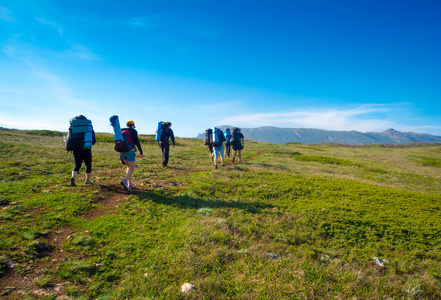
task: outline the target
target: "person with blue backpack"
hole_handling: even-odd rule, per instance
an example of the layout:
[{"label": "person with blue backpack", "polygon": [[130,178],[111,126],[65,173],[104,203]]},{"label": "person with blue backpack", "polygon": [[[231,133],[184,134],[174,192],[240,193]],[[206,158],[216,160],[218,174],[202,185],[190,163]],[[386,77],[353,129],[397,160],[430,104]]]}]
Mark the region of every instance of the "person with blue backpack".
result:
[{"label": "person with blue backpack", "polygon": [[135,168],[136,149],[137,147],[140,153],[140,158],[143,159],[143,153],[140,142],[138,137],[138,133],[136,129],[134,121],[130,120],[126,124],[127,128],[120,129],[124,140],[124,149],[121,151],[117,149],[117,146],[114,147],[116,151],[120,152],[120,158],[121,162],[127,166],[125,178],[121,182],[121,184],[125,190],[129,190],[133,188],[132,178]]},{"label": "person with blue backpack", "polygon": [[164,168],[168,165],[170,144],[169,139],[171,139],[174,148],[175,146],[175,139],[173,131],[171,128],[172,124],[171,122],[162,122],[161,127],[158,131],[158,138],[157,136],[158,144],[159,148],[161,148],[162,154],[162,164]]},{"label": "person with blue backpack", "polygon": [[244,136],[241,132],[240,128],[234,128],[232,136],[232,141],[231,141],[234,153],[233,152],[233,157],[232,161],[234,165],[235,162],[236,155],[238,152],[238,163],[241,164],[241,152],[244,148]]},{"label": "person with blue backpack", "polygon": [[65,139],[65,146],[67,151],[72,151],[74,159],[74,166],[71,173],[71,186],[76,186],[76,177],[84,160],[86,168],[85,184],[93,184],[91,180],[90,180],[92,168],[92,147],[96,142],[95,132],[94,132],[91,121],[81,114],[71,119],[68,134]]},{"label": "person with blue backpack", "polygon": [[231,147],[231,139],[232,137],[230,128],[226,128],[224,133],[225,139],[226,137],[225,148],[225,153],[227,157],[230,157]]},{"label": "person with blue backpack", "polygon": [[217,169],[217,160],[220,155],[221,159],[222,167],[226,166],[224,164],[224,149],[223,144],[226,140],[226,139],[221,129],[215,127],[213,133],[213,137],[214,157],[214,161],[215,169]]}]

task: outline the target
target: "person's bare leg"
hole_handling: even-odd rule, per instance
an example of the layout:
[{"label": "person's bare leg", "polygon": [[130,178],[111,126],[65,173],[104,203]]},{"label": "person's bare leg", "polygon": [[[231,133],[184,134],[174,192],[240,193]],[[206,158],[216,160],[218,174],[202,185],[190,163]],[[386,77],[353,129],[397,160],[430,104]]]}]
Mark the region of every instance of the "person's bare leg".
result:
[{"label": "person's bare leg", "polygon": [[128,182],[126,183],[131,183],[131,179],[133,172],[134,174],[135,166],[135,161],[132,162],[126,161],[125,162],[127,166],[127,169],[125,178],[124,179]]},{"label": "person's bare leg", "polygon": [[71,182],[71,186],[76,186],[75,179],[78,172],[74,171],[72,171]]}]

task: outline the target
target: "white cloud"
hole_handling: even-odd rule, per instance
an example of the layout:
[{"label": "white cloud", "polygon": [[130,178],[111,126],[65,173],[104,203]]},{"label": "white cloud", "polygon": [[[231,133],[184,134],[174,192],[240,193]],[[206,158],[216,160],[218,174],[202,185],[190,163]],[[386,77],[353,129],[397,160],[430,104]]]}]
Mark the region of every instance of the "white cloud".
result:
[{"label": "white cloud", "polygon": [[394,121],[388,120],[387,115],[391,107],[387,105],[361,105],[363,106],[347,109],[324,109],[304,110],[276,113],[243,114],[229,117],[220,121],[221,124],[235,125],[245,127],[273,126],[277,127],[298,128],[315,128],[329,130],[347,131],[354,130],[363,132],[372,131],[381,131],[392,127],[395,128],[402,127]]}]

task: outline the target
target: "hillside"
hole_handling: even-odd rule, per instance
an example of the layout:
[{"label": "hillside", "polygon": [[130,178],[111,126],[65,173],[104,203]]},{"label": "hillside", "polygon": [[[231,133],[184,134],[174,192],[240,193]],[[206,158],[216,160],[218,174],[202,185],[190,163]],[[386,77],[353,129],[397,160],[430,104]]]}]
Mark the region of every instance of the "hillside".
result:
[{"label": "hillside", "polygon": [[[98,143],[93,149],[92,185],[84,185],[84,165],[80,172],[76,187],[70,186],[70,175],[73,165],[72,155],[65,151],[58,132],[0,130],[0,298],[5,299],[329,299],[439,299],[441,282],[441,149],[439,145],[414,145],[405,148],[365,147],[332,147],[328,145],[274,144],[247,141],[243,154],[243,165],[233,164],[229,157],[224,167],[214,169],[206,147],[199,140],[177,138],[177,147],[171,148],[169,167],[162,168],[161,153],[152,136],[140,135],[145,159],[137,157],[134,184],[136,189],[126,193],[119,184],[126,171],[113,148],[112,135],[97,134]],[[180,288],[187,282],[196,288],[184,293]]]},{"label": "hillside", "polygon": [[[268,142],[274,144],[286,144],[292,142],[304,144],[321,143],[334,143],[355,145],[368,144],[406,144],[415,142],[418,143],[428,143],[441,142],[441,136],[435,136],[427,134],[420,134],[409,132],[405,133],[390,129],[380,133],[370,132],[365,133],[354,131],[332,131],[316,129],[298,128],[259,127],[257,128],[240,128],[246,140],[253,141]],[[236,126],[223,125],[218,127],[223,130],[226,128],[233,128]],[[199,139],[205,138],[203,132],[196,137]]]}]

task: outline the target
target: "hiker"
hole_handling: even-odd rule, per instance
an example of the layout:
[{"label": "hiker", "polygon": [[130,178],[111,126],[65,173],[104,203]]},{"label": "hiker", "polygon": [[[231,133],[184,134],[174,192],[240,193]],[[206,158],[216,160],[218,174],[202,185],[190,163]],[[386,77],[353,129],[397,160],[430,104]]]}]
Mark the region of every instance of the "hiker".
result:
[{"label": "hiker", "polygon": [[211,128],[209,128],[205,130],[205,134],[204,145],[206,145],[208,147],[210,154],[210,158],[213,162],[214,160],[213,141],[213,135],[212,137],[213,131]]},{"label": "hiker", "polygon": [[171,138],[173,145],[174,148],[175,146],[175,140],[173,130],[170,128],[172,124],[171,122],[165,122],[165,125],[163,125],[163,129],[161,132],[160,136],[160,140],[158,141],[158,145],[161,149],[162,153],[162,163],[164,168],[168,165],[169,157],[169,150],[170,146],[169,139]]},{"label": "hiker", "polygon": [[224,133],[225,139],[226,137],[225,148],[225,153],[227,157],[230,157],[231,147],[231,132],[230,128],[226,128]]},{"label": "hiker", "polygon": [[96,142],[95,132],[94,131],[90,120],[89,120],[84,116],[82,114],[71,119],[68,134],[65,141],[66,145],[66,150],[72,151],[74,159],[74,166],[71,175],[71,186],[76,187],[76,177],[82,165],[83,161],[86,167],[86,171],[85,184],[93,184],[91,180],[90,180],[92,168],[92,147]]},{"label": "hiker", "polygon": [[131,178],[134,172],[136,164],[135,165],[136,151],[136,146],[140,153],[140,158],[143,159],[143,153],[140,142],[138,136],[134,121],[130,120],[126,123],[127,128],[120,129],[125,139],[129,140],[130,142],[129,150],[125,152],[120,152],[120,158],[121,162],[127,166],[126,174],[125,178],[121,181],[121,185],[123,185],[124,189],[128,191],[133,188],[133,184]]},{"label": "hiker", "polygon": [[233,157],[232,161],[234,165],[235,161],[235,160],[237,152],[238,152],[238,163],[241,164],[241,152],[244,148],[244,137],[242,133],[241,132],[240,128],[236,128],[233,130],[232,139],[232,145],[234,153],[233,152]]},{"label": "hiker", "polygon": [[214,165],[216,170],[217,168],[217,160],[220,154],[222,166],[224,167],[224,149],[223,144],[226,140],[226,139],[222,131],[223,130],[217,129],[219,128],[214,128],[213,139],[214,155]]}]

